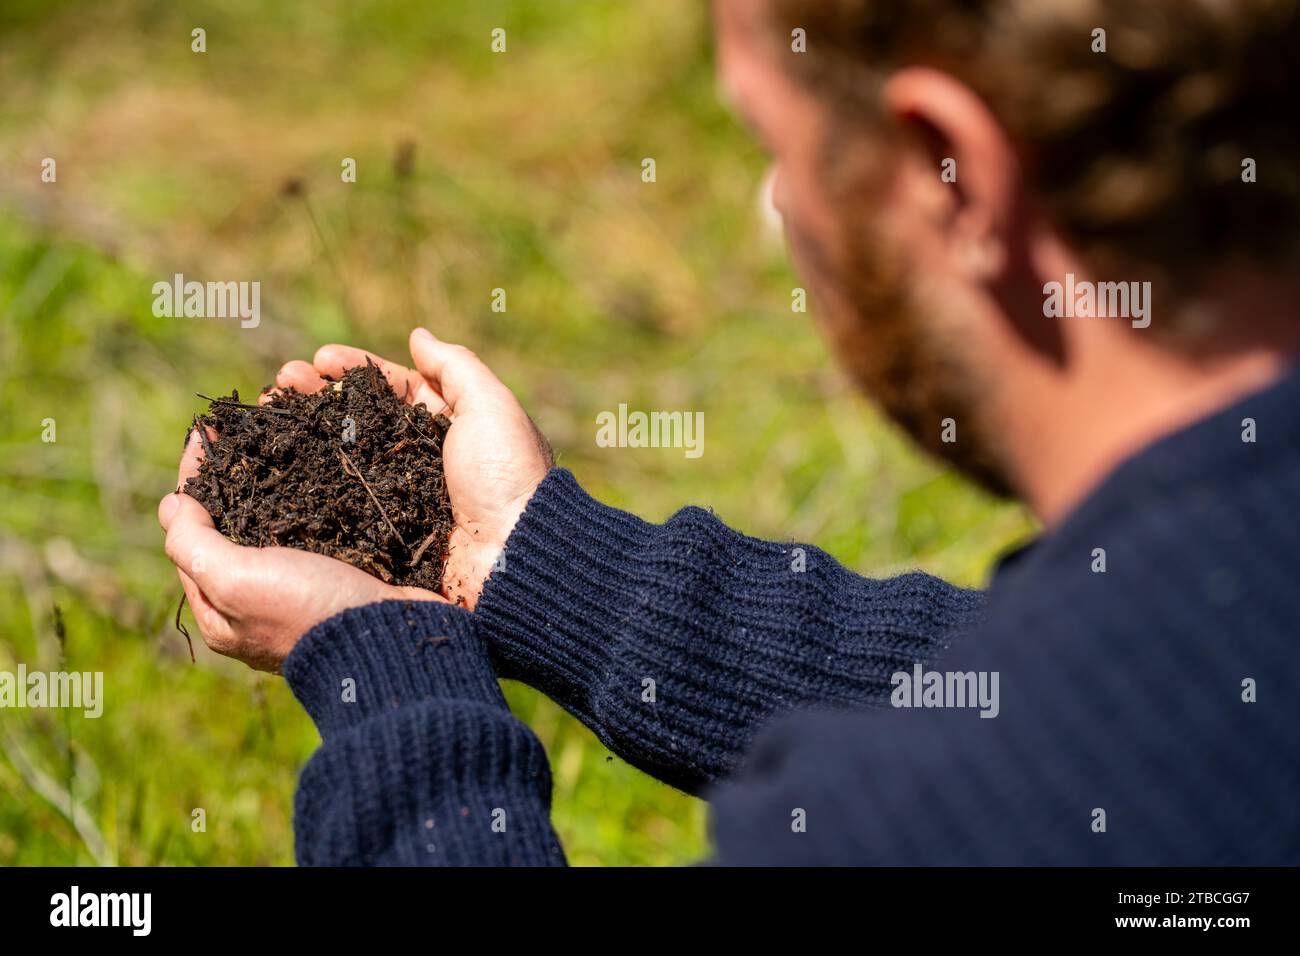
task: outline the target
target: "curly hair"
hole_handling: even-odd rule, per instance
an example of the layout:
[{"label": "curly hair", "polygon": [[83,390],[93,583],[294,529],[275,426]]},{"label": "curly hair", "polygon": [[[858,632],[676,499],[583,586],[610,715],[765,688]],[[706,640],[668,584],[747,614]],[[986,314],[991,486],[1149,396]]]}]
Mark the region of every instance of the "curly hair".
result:
[{"label": "curly hair", "polygon": [[[1137,259],[1162,270],[1184,290],[1194,289],[1209,263],[1232,262],[1270,270],[1294,269],[1300,247],[1300,130],[1290,104],[1300,86],[1300,20],[1297,0],[763,0],[766,36],[794,79],[841,108],[832,111],[846,123],[877,111],[879,85],[891,71],[910,64],[944,69],[982,97],[1016,144],[1028,186],[1063,233],[1095,264]],[[805,30],[806,53],[791,53],[793,30]],[[1105,52],[1094,52],[1099,29],[1104,31]],[[1257,181],[1243,178],[1252,160]]]}]

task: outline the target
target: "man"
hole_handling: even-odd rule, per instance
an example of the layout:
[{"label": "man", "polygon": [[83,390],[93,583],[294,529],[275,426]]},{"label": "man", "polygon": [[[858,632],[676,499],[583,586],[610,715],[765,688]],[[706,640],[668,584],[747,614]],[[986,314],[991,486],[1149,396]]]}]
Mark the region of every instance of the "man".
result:
[{"label": "man", "polygon": [[[923,445],[989,486],[1026,500],[1046,526],[1040,541],[1001,564],[986,597],[916,573],[878,582],[853,575],[814,548],[794,574],[790,547],[748,539],[691,507],[657,527],[595,502],[561,469],[512,395],[473,354],[417,329],[409,341],[415,369],[383,363],[398,391],[452,417],[444,454],[456,523],[442,596],[388,586],[334,560],[293,550],[239,548],[217,533],[202,506],[180,493],[164,498],[159,516],[205,639],[215,650],[282,673],[319,726],[324,744],[304,770],[295,803],[300,863],[563,863],[549,819],[549,772],[538,741],[505,708],[495,678],[528,680],[572,711],[623,757],[662,780],[710,796],[720,863],[1043,864],[1259,864],[1300,862],[1300,588],[1300,378],[1291,369],[1300,340],[1296,214],[1300,201],[1297,128],[1272,112],[1295,85],[1300,19],[1295,2],[1183,0],[1054,4],[1013,0],[723,0],[716,9],[723,86],[773,155],[776,196],[796,260],[816,292],[828,337],[868,393]],[[281,370],[276,383],[308,390],[366,358],[358,349],[330,346]],[[200,448],[192,439],[180,475],[194,473]],[[341,702],[343,679],[356,680],[357,702]]]}]

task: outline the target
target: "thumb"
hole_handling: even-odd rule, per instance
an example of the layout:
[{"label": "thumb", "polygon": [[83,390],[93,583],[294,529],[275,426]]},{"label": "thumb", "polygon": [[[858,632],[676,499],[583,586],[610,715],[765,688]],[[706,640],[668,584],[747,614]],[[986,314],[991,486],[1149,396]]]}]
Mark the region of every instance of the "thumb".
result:
[{"label": "thumb", "polygon": [[504,397],[511,397],[509,390],[473,352],[463,346],[439,341],[428,329],[418,328],[410,334],[409,345],[412,357],[418,370],[442,396],[455,415],[461,415],[486,402],[495,402]]}]

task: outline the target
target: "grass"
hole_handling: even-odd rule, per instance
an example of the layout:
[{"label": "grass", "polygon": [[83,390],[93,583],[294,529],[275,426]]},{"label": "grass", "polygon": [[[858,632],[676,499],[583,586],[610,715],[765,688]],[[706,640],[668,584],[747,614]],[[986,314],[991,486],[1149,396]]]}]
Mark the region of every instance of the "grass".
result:
[{"label": "grass", "polygon": [[[105,672],[105,716],[95,721],[44,710],[0,710],[0,864],[291,864],[291,799],[297,773],[318,739],[284,684],[199,650],[195,667],[170,621],[179,592],[153,517],[157,499],[172,486],[182,438],[199,393],[256,392],[285,360],[337,339],[402,358],[406,332],[417,322],[476,349],[519,395],[569,467],[595,496],[658,521],[686,503],[712,507],[729,524],[756,536],[813,541],[862,574],[919,567],[965,584],[980,584],[992,557],[1029,528],[1020,510],[994,503],[917,455],[859,399],[831,363],[806,316],[790,313],[793,276],[778,245],[765,236],[754,201],[764,161],[715,98],[706,7],[691,0],[635,5],[606,0],[543,4],[504,0],[452,7],[379,0],[282,5],[243,0],[176,5],[140,0],[101,5],[21,0],[0,10],[0,80],[7,92],[0,145],[0,670],[58,666],[55,605],[66,622],[66,668]],[[508,685],[508,700],[545,744],[555,775],[554,821],[574,864],[686,864],[708,854],[705,806],[624,765],[563,711],[525,687]],[[180,271],[189,278],[261,280],[263,320],[256,330],[223,320],[154,318],[151,285]],[[705,455],[690,461],[678,450],[597,448],[595,414],[619,405],[705,411]],[[191,29],[206,28],[208,53],[190,52]],[[507,53],[489,51],[490,30],[507,29]],[[358,183],[339,181],[344,157],[357,160]],[[657,183],[641,182],[641,158],[656,158]],[[40,182],[43,158],[56,158],[58,182]],[[507,290],[507,312],[490,310],[495,288]],[[206,811],[206,831],[191,828],[195,808]]]}]

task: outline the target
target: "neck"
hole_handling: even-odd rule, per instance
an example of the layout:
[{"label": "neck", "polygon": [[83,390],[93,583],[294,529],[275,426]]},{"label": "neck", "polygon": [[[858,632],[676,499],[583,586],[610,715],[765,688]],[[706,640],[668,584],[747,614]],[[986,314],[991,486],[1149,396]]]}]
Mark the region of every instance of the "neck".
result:
[{"label": "neck", "polygon": [[[1261,312],[1240,318],[1236,328],[1250,329],[1255,341],[1218,347],[1212,352],[1174,349],[1154,341],[1147,330],[1133,329],[1112,320],[1079,318],[1067,320],[1067,360],[1063,363],[1040,362],[1018,379],[1004,383],[1006,451],[1017,486],[1027,502],[1048,528],[1057,525],[1123,461],[1159,439],[1195,422],[1280,379],[1300,351],[1295,329],[1300,323],[1292,317],[1270,323],[1277,333],[1260,335]],[[1222,313],[1218,318],[1229,321],[1234,317]]]}]

